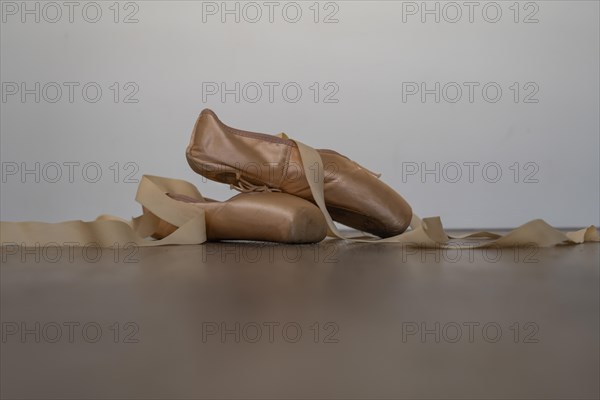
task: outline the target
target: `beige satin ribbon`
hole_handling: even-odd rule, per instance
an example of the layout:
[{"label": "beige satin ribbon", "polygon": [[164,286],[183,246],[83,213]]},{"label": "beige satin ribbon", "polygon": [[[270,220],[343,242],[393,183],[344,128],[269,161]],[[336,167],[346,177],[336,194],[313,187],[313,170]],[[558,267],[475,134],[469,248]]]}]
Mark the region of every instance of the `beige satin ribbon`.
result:
[{"label": "beige satin ribbon", "polygon": [[[600,242],[600,237],[595,227],[591,226],[577,231],[564,233],[552,227],[540,219],[533,220],[513,230],[504,236],[489,232],[477,232],[457,237],[451,237],[444,230],[439,216],[421,219],[414,214],[410,225],[412,229],[399,235],[383,239],[377,238],[351,238],[344,235],[338,230],[327,210],[324,197],[324,172],[322,160],[318,152],[314,149],[296,140],[291,139],[297,144],[306,177],[310,177],[314,170],[311,166],[317,165],[317,179],[307,179],[313,198],[325,217],[328,227],[328,236],[360,242],[398,243],[410,246],[433,248],[471,248],[533,246],[546,247],[561,244],[574,244],[586,242]],[[283,137],[288,138],[284,133]]]},{"label": "beige satin ribbon", "polygon": [[[206,241],[205,213],[201,208],[170,198],[167,193],[181,194],[203,201],[203,197],[195,186],[183,180],[143,175],[135,199],[142,205],[143,214],[129,221],[116,217],[103,215],[91,222],[73,221],[54,223],[32,222],[0,222],[0,238],[2,246],[38,247],[51,244],[61,246],[84,246],[92,244],[101,247],[152,246],[182,244],[199,244]],[[359,242],[390,242],[419,247],[481,247],[548,246],[600,241],[600,237],[594,225],[574,232],[563,233],[553,228],[542,220],[534,220],[523,225],[503,236],[488,232],[478,232],[459,237],[450,237],[444,230],[439,216],[421,220],[416,215],[411,222],[411,230],[400,235],[383,239],[375,238],[351,238],[344,235],[337,229],[325,206],[324,191],[324,172],[321,157],[315,149],[294,140],[298,146],[306,177],[311,177],[314,171],[309,166],[318,164],[317,180],[307,179],[314,199],[327,221],[329,236]],[[179,228],[170,235],[160,240],[147,239],[156,231],[160,218]]]},{"label": "beige satin ribbon", "polygon": [[[206,241],[205,215],[203,210],[190,204],[175,200],[169,197],[167,193],[183,194],[198,200],[204,199],[196,187],[186,181],[155,176],[143,175],[139,185],[135,200],[143,206],[143,214],[129,221],[114,216],[102,215],[93,221],[69,221],[57,223],[29,222],[0,222],[0,236],[2,246],[42,247],[50,244],[60,246],[86,246],[92,244],[101,247],[125,247],[134,244],[138,246],[154,246],[176,244],[199,244]],[[175,232],[161,240],[152,240],[147,238],[155,232],[160,219],[179,227]]]}]

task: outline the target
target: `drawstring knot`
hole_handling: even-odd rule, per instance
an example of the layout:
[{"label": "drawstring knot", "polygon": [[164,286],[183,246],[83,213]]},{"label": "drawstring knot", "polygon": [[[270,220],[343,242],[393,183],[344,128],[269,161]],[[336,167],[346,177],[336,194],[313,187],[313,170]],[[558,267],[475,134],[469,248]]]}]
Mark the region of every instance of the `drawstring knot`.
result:
[{"label": "drawstring knot", "polygon": [[240,172],[236,173],[236,178],[237,182],[234,184],[230,184],[230,189],[234,189],[243,193],[254,192],[281,192],[281,190],[279,189],[269,187],[266,185],[256,185],[242,178]]}]

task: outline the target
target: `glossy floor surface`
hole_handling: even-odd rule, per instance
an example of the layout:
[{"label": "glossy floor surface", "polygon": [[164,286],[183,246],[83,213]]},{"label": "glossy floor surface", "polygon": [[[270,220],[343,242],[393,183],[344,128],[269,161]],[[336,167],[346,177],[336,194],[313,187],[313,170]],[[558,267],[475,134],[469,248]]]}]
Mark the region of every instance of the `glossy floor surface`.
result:
[{"label": "glossy floor surface", "polygon": [[2,252],[1,279],[1,398],[142,398],[146,399],[203,398],[461,398],[484,399],[515,398],[599,398],[599,281],[600,243],[566,247],[475,250],[415,250],[392,244],[353,244],[331,241],[315,245],[291,246],[250,243],[212,243],[204,245],[138,249],[50,248],[23,251],[5,248]]}]

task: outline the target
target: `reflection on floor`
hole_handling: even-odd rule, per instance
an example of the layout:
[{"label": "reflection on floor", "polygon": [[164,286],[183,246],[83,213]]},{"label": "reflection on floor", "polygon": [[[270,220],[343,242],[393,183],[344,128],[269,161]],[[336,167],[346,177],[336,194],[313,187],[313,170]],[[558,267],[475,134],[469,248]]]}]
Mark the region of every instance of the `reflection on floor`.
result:
[{"label": "reflection on floor", "polygon": [[599,398],[599,283],[600,243],[566,247],[474,250],[411,249],[392,244],[361,244],[329,241],[316,245],[291,246],[259,243],[222,243],[142,249],[52,248],[2,252],[1,280],[2,362],[0,386],[2,398],[499,398]]}]

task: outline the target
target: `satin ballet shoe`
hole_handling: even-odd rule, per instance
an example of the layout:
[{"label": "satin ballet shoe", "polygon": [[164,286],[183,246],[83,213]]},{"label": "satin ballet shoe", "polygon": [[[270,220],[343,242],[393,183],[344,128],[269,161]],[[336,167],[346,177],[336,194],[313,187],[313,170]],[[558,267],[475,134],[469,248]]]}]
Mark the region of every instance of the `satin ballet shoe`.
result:
[{"label": "satin ballet shoe", "polygon": [[[242,240],[265,241],[295,244],[315,243],[324,239],[326,235],[326,222],[320,210],[312,203],[294,196],[282,193],[254,192],[250,193],[241,193],[223,202],[207,199],[201,200],[179,194],[167,194],[173,199],[194,205],[205,211],[206,233],[208,241],[231,240]],[[176,231],[177,227],[161,219],[152,238],[161,239]]]},{"label": "satin ballet shoe", "polygon": [[[221,122],[213,111],[206,109],[201,112],[196,122],[186,154],[187,160],[193,170],[208,179],[227,184],[243,192],[260,191],[279,191],[300,197],[314,202],[297,144],[283,135],[281,137],[235,129],[228,126]],[[380,180],[379,176],[346,157],[332,150],[317,150],[322,160],[324,177],[324,195],[327,210],[334,220],[350,227],[384,238],[397,235],[405,231],[411,222],[412,214],[411,207],[397,192]]]}]

